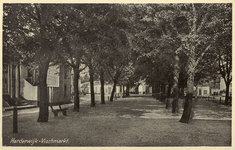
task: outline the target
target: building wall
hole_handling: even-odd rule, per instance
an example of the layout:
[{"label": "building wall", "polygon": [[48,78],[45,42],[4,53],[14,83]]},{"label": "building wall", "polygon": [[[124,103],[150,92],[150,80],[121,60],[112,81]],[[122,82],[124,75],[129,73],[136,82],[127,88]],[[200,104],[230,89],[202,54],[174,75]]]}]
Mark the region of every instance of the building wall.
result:
[{"label": "building wall", "polygon": [[2,91],[4,95],[5,94],[10,95],[11,98],[15,98],[18,99],[20,95],[20,86],[19,88],[20,80],[20,67],[16,64],[10,62],[8,63],[4,63],[3,66],[3,74],[2,79],[3,87]]},{"label": "building wall", "polygon": [[143,94],[146,93],[146,85],[142,83],[142,85],[141,83],[138,87],[138,90],[139,94]]},{"label": "building wall", "polygon": [[[113,85],[109,84],[105,84],[104,87],[104,92],[105,94],[110,95],[112,91],[113,87]],[[99,94],[101,93],[101,85],[100,84],[96,84],[95,86],[94,84],[94,93]],[[90,93],[90,84],[89,84],[86,89],[84,89],[86,93]],[[116,86],[116,92],[114,93],[121,93],[120,90],[120,86]]]},{"label": "building wall", "polygon": [[220,89],[211,89],[211,94],[215,94],[215,93],[219,94],[220,93]]},{"label": "building wall", "polygon": [[38,97],[38,88],[37,86],[33,86],[28,82],[22,78],[21,79],[21,92],[22,90],[21,94],[24,98],[28,100],[32,100],[36,101]]},{"label": "building wall", "polygon": [[210,96],[210,87],[208,86],[198,86],[197,89],[197,95],[200,96],[205,97]]},{"label": "building wall", "polygon": [[138,86],[136,86],[137,88],[135,92],[137,92],[138,89],[138,94],[149,94],[153,92],[152,89],[152,87],[146,84],[145,81],[140,81]]},{"label": "building wall", "polygon": [[[38,99],[38,87],[34,84],[37,82],[38,76],[38,75],[35,69],[31,69],[31,75],[29,80],[29,70],[25,67],[21,65],[20,64],[20,68],[17,64],[13,64],[10,62],[8,63],[4,63],[3,68],[3,75],[2,79],[3,87],[3,94],[7,94],[11,96],[11,98],[22,98],[19,96],[21,96],[27,100],[32,101],[37,101]],[[48,95],[50,102],[67,101],[69,101],[71,97],[71,69],[67,67],[63,66],[60,66],[59,79],[59,86],[55,87],[48,87]]]}]

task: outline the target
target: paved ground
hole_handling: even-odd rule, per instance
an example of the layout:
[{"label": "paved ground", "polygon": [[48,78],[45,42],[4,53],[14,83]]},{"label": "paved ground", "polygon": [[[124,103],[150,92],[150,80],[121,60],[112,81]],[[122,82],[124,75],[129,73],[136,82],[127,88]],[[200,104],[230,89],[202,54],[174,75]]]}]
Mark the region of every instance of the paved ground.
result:
[{"label": "paved ground", "polygon": [[194,103],[195,116],[193,121],[189,124],[180,123],[178,122],[183,110],[182,108],[183,100],[180,101],[180,111],[178,115],[172,115],[170,109],[166,110],[164,104],[157,100],[149,97],[140,97],[120,98],[113,102],[106,101],[106,105],[101,105],[99,100],[97,101],[95,109],[90,107],[89,95],[82,98],[80,112],[73,112],[72,108],[72,104],[67,105],[69,108],[67,118],[61,114],[55,118],[50,111],[49,122],[47,123],[40,123],[36,122],[38,115],[38,108],[34,108],[26,110],[20,110],[18,117],[18,129],[19,133],[12,133],[12,112],[3,112],[3,145],[10,146],[85,146],[83,147],[92,146],[162,146],[231,146],[231,107],[203,101],[198,101]]}]

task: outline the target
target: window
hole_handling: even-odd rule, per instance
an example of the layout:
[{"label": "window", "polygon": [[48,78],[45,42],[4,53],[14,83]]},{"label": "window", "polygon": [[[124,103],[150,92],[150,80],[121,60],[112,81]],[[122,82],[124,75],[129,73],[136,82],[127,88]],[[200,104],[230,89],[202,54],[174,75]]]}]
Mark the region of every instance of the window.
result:
[{"label": "window", "polygon": [[207,94],[207,90],[204,90],[204,94]]}]

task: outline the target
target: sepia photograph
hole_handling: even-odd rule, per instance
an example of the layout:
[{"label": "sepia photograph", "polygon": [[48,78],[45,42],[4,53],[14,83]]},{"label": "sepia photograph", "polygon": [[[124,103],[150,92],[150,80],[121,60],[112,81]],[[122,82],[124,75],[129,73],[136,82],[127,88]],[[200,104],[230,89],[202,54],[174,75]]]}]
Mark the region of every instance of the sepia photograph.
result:
[{"label": "sepia photograph", "polygon": [[53,147],[113,149],[119,148],[165,148],[176,147],[180,148],[215,147],[219,149],[232,148],[232,17],[232,2],[211,3],[157,3],[138,2],[124,3],[111,2],[101,3],[51,3],[45,3],[12,3],[3,2],[1,6],[2,34],[2,69],[1,73],[2,81],[2,148],[14,148]]}]

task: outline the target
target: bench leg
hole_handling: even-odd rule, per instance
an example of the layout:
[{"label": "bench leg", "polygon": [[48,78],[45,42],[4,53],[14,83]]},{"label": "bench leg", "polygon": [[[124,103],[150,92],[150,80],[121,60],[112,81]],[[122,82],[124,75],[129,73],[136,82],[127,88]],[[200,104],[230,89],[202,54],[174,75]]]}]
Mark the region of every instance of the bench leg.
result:
[{"label": "bench leg", "polygon": [[55,117],[58,116],[58,112],[57,111],[53,111]]},{"label": "bench leg", "polygon": [[64,116],[67,116],[67,112],[68,111],[64,110],[62,112]]}]

